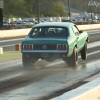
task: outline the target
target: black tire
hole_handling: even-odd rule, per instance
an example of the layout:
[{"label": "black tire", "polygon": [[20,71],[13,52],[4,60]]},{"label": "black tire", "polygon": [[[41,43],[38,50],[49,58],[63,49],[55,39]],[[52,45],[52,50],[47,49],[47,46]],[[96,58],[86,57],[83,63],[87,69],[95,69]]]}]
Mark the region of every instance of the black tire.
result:
[{"label": "black tire", "polygon": [[81,52],[81,58],[84,60],[88,59],[87,58],[87,42],[85,42],[85,44]]},{"label": "black tire", "polygon": [[67,60],[67,65],[70,67],[76,67],[78,64],[78,52],[76,46],[73,51],[73,55],[72,53],[71,58],[70,56]]},{"label": "black tire", "polygon": [[35,62],[34,60],[31,59],[33,58],[27,57],[23,54],[22,53],[22,58],[23,66],[26,67],[33,67]]}]

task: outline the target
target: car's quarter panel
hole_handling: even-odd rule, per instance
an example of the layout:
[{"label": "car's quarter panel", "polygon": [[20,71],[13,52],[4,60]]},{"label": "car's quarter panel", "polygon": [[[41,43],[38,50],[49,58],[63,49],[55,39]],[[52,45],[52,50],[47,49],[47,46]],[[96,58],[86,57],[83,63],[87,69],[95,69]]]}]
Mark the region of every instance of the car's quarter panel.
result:
[{"label": "car's quarter panel", "polygon": [[83,34],[79,34],[78,37],[78,52],[83,48],[84,44],[84,39]]},{"label": "car's quarter panel", "polygon": [[78,51],[81,51],[83,49],[85,42],[87,38],[86,33],[84,32],[79,34],[78,42],[79,46],[78,47]]},{"label": "car's quarter panel", "polygon": [[70,57],[72,55],[74,47],[75,47],[76,44],[77,46],[77,39],[75,35],[74,33],[73,35],[73,31],[71,27],[69,29],[69,36],[67,40],[68,44],[68,52],[69,50],[67,57]]}]

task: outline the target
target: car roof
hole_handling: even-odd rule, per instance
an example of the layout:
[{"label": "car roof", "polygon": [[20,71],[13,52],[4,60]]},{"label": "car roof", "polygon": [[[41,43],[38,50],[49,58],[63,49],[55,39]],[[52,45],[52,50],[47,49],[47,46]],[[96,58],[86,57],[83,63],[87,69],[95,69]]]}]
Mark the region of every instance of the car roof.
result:
[{"label": "car roof", "polygon": [[67,27],[67,28],[74,25],[74,23],[66,22],[47,22],[43,23],[40,23],[34,26],[37,27],[49,27],[47,26],[52,27]]}]

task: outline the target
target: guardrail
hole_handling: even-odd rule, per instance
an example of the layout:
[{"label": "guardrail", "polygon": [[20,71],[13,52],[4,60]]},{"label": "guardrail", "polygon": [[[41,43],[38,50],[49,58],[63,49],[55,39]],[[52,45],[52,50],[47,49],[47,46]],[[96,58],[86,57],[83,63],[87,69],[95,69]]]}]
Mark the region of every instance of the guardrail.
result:
[{"label": "guardrail", "polygon": [[[28,35],[28,34],[31,29],[32,28],[29,28],[25,29],[20,29],[6,30],[0,30],[0,38],[10,37],[14,37],[21,36]],[[89,24],[87,25],[77,25],[80,31],[81,30],[87,30],[100,29],[100,24]]]}]

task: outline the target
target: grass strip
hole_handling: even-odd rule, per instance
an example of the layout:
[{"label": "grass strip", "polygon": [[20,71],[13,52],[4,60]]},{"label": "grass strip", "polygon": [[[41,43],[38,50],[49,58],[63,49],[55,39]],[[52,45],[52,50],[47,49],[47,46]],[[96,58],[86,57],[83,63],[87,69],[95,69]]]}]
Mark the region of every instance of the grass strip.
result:
[{"label": "grass strip", "polygon": [[22,56],[22,55],[21,51],[7,51],[3,52],[3,54],[0,54],[0,61],[8,60],[18,58]]}]

